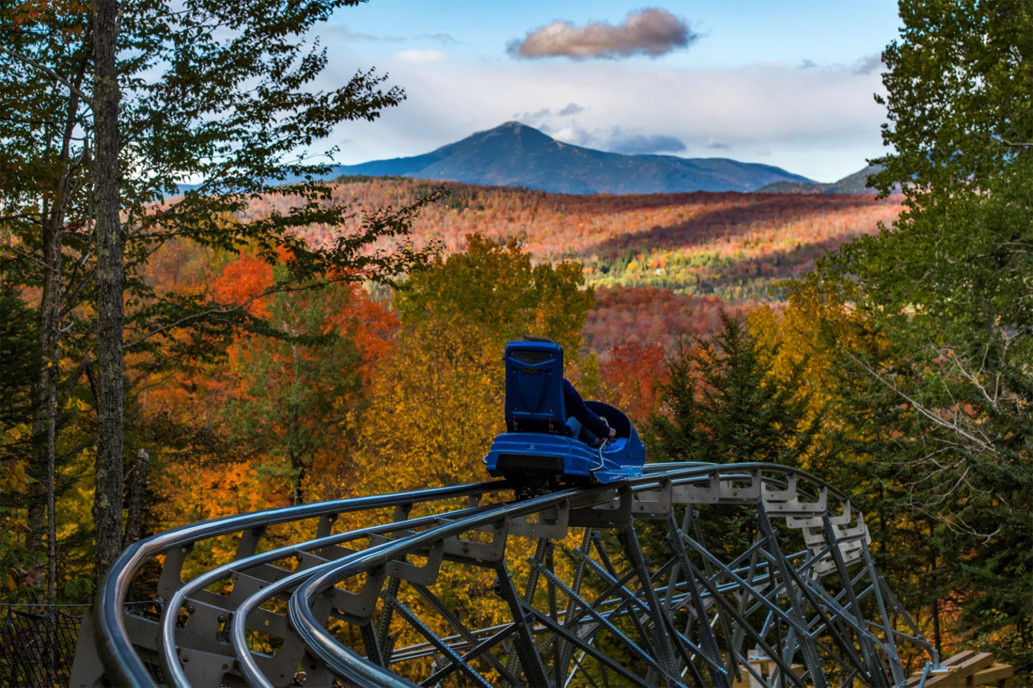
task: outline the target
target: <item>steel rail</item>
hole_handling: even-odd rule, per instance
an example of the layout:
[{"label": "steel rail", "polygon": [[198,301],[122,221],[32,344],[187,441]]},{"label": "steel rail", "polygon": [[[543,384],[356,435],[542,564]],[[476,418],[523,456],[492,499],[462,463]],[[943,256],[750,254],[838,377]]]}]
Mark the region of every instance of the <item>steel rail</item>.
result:
[{"label": "steel rail", "polygon": [[155,685],[153,678],[135,651],[127,633],[123,614],[129,588],[134,576],[147,561],[170,550],[206,539],[262,526],[405,504],[472,496],[506,489],[499,481],[474,484],[316,503],[238,515],[188,525],[159,534],[130,545],[116,561],[98,593],[95,620],[100,658],[113,681],[131,688],[149,688]]},{"label": "steel rail", "polygon": [[380,686],[393,686],[407,688],[413,684],[383,668],[372,664],[338,642],[315,617],[310,602],[311,598],[351,576],[375,568],[383,567],[407,551],[496,522],[503,518],[533,514],[576,497],[598,496],[600,503],[604,496],[616,490],[610,486],[581,489],[570,489],[530,498],[515,504],[502,506],[462,521],[446,524],[406,539],[382,544],[336,561],[315,575],[307,578],[292,594],[289,604],[290,619],[305,644],[310,648],[336,673],[346,680],[368,680]]},{"label": "steel rail", "polygon": [[[852,632],[866,657],[877,647],[890,662],[900,662],[893,639],[913,639],[887,625],[887,602],[899,611],[899,603],[875,570],[866,547],[867,530],[859,512],[853,511],[845,494],[812,475],[790,467],[759,463],[727,464],[677,463],[646,465],[642,477],[609,485],[570,488],[513,502],[483,504],[409,519],[412,505],[501,494],[515,487],[504,480],[363,497],[256,512],[184,526],[135,543],[124,551],[99,590],[94,617],[97,650],[108,681],[124,686],[155,686],[155,680],[129,637],[123,610],[132,581],[147,562],[163,554],[213,538],[277,525],[395,507],[395,520],[332,534],[323,519],[316,537],[257,554],[241,546],[234,561],[217,567],[176,588],[160,619],[157,655],[167,680],[179,688],[191,681],[180,662],[177,634],[178,611],[210,584],[294,556],[299,560],[296,570],[272,568],[277,580],[261,579],[261,589],[229,604],[228,638],[241,676],[252,685],[272,686],[247,643],[248,616],[271,598],[288,594],[287,621],[307,652],[332,673],[355,684],[406,687],[416,685],[388,669],[394,663],[441,651],[455,663],[456,651],[492,631],[524,648],[513,672],[544,678],[532,636],[542,631],[559,634],[547,642],[565,643],[579,639],[556,622],[564,614],[541,612],[515,597],[511,581],[508,596],[516,621],[489,628],[467,628],[452,618],[448,623],[461,631],[453,636],[427,635],[428,641],[381,654],[374,641],[371,660],[341,643],[316,616],[316,601],[352,576],[382,572],[411,555],[475,530],[486,530],[510,537],[510,528],[534,515],[562,509],[607,515],[606,504],[628,505],[628,527],[636,519],[679,504],[751,504],[803,534],[807,548],[787,556],[771,532],[727,564],[714,558],[704,546],[690,541],[683,543],[700,552],[706,567],[718,566],[715,572],[694,571],[683,552],[672,571],[647,571],[636,537],[627,539],[640,591],[622,587],[611,601],[599,597],[590,606],[543,566],[549,590],[560,589],[571,604],[580,599],[579,623],[605,629],[608,617],[584,610],[614,607],[617,614],[645,613],[655,633],[668,636],[687,671],[697,672],[692,661],[702,661],[713,670],[725,671],[673,626],[673,612],[694,601],[697,623],[722,628],[729,620],[737,624],[735,644],[725,630],[729,667],[746,660],[737,649],[746,618],[725,596],[737,594],[769,609],[768,619],[779,619],[802,639],[827,630],[839,646],[853,655],[854,649],[842,632]],[[852,588],[832,597],[818,586],[818,595],[807,586],[824,575],[845,576],[845,567],[863,561],[863,570],[843,581]],[[367,536],[392,538],[326,561],[324,550]],[[778,653],[750,628],[749,633],[771,655],[784,679],[802,685]],[[882,624],[860,618],[858,603],[869,595],[876,597]],[[776,597],[783,594],[796,605],[810,604],[818,617],[802,616],[802,606],[789,617],[777,606]],[[652,657],[647,664],[672,680],[674,654]],[[749,554],[759,547],[773,551],[783,570],[776,567]],[[867,575],[873,583],[856,595],[853,588]],[[928,650],[909,617],[915,642]],[[899,667],[891,667],[896,685],[901,674]],[[556,665],[556,681],[568,670]],[[379,623],[386,633],[387,610]],[[875,628],[886,635],[884,640],[874,636]],[[746,670],[759,679],[757,671],[747,664]],[[395,603],[392,592],[385,609]],[[672,577],[666,587],[660,576]],[[631,648],[635,641],[621,634]],[[498,575],[507,576],[504,562]],[[423,624],[413,616],[414,629]],[[600,566],[589,557],[590,568]],[[759,632],[766,636],[767,621]],[[603,547],[595,532],[596,547]]]},{"label": "steel rail", "polygon": [[[175,636],[177,614],[189,596],[234,573],[248,570],[257,566],[282,559],[301,550],[312,550],[340,544],[374,534],[390,533],[402,529],[419,528],[439,521],[445,518],[458,516],[486,507],[476,507],[443,514],[438,514],[355,529],[298,544],[292,544],[243,559],[229,562],[195,578],[175,592],[163,612],[161,622],[161,641],[163,660],[163,668],[174,686],[189,687],[190,683],[177,658]],[[287,578],[262,590],[262,595],[253,595],[245,599],[237,609],[237,617],[245,619],[251,608],[256,607],[292,581],[313,573],[315,568],[297,571]],[[242,647],[246,648],[246,639],[242,636]]]}]

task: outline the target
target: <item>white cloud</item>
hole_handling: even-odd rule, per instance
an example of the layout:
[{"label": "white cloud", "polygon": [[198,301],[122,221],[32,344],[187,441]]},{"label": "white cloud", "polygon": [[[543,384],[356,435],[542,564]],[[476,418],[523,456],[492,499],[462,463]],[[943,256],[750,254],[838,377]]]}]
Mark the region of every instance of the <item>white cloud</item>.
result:
[{"label": "white cloud", "polygon": [[547,123],[539,127],[554,138],[572,144],[612,152],[628,154],[670,154],[684,152],[686,148],[685,144],[676,137],[663,134],[654,134],[645,132],[640,129],[617,126],[589,129],[578,126],[574,120],[568,120],[565,125],[553,126]]},{"label": "white cloud", "polygon": [[323,26],[320,31],[321,35],[333,38],[334,42],[359,43],[383,43],[387,44],[416,41],[428,41],[447,46],[453,46],[458,44],[454,37],[445,32],[425,33],[414,36],[391,35],[352,31],[348,25],[330,23]]},{"label": "white cloud", "polygon": [[413,49],[396,53],[394,57],[403,62],[415,64],[423,64],[444,61],[447,55],[439,51],[427,49]]}]

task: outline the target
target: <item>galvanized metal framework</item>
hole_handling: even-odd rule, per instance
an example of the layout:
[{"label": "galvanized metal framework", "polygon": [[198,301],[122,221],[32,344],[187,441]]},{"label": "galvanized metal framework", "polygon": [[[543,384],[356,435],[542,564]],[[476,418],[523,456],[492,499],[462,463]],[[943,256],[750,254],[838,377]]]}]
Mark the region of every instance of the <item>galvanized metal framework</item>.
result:
[{"label": "galvanized metal framework", "polygon": [[[897,644],[912,643],[936,658],[873,565],[866,524],[841,493],[800,471],[768,464],[651,464],[642,478],[613,485],[570,489],[514,501],[508,484],[494,482],[309,505],[233,517],[180,528],[130,546],[100,591],[93,626],[82,634],[71,685],[198,685],[555,686],[678,685],[749,686],[906,685]],[[183,583],[184,564],[196,571],[204,558],[196,555],[229,538],[234,539],[236,557]],[[129,596],[161,599],[163,609],[149,617],[124,612]]]}]

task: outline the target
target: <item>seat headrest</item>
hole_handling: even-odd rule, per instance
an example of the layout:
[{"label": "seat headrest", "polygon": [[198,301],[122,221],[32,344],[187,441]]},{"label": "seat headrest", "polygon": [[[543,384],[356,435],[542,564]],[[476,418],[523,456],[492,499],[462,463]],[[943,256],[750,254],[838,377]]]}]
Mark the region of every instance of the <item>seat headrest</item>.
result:
[{"label": "seat headrest", "polygon": [[562,348],[553,342],[514,341],[507,344],[505,355],[506,375],[506,418],[509,431],[561,432],[566,420],[563,398],[563,367]]}]

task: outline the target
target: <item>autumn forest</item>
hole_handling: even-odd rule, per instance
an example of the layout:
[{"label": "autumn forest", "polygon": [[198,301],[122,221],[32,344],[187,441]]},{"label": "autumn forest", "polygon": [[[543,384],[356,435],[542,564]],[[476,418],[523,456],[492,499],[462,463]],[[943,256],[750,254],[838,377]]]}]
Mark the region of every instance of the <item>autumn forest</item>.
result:
[{"label": "autumn forest", "polygon": [[[481,459],[504,424],[502,348],[523,335],[549,336],[565,348],[565,372],[584,394],[622,407],[641,431],[650,461],[764,461],[800,467],[846,492],[867,518],[878,568],[942,655],[964,648],[989,648],[1027,677],[1033,670],[1033,303],[1032,100],[1015,95],[1033,93],[1033,11],[1024,0],[1000,0],[944,14],[905,0],[900,15],[910,31],[884,53],[888,150],[867,194],[690,193],[637,195],[573,195],[412,179],[348,177],[326,182],[294,153],[344,120],[369,119],[402,102],[405,93],[369,69],[328,94],[305,88],[326,62],[295,39],[344,0],[282,4],[282,27],[246,1],[235,33],[197,32],[190,16],[155,2],[131,22],[116,23],[111,0],[79,5],[24,3],[3,15],[0,84],[0,122],[0,586],[5,605],[87,604],[124,545],[183,524],[278,506],[485,480]],[[194,554],[216,562],[233,556],[228,546]],[[138,57],[116,61],[114,43]],[[183,193],[183,178],[202,180]]]}]

